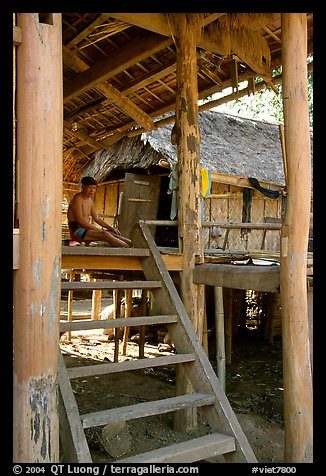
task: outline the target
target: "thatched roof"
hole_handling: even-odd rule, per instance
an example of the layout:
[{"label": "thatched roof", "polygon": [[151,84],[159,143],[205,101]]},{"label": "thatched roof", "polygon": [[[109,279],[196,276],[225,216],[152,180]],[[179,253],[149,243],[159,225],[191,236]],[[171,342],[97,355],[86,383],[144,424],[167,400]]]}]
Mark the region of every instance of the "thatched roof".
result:
[{"label": "thatched roof", "polygon": [[[235,116],[214,111],[206,111],[199,114],[199,125],[202,139],[200,149],[201,159],[201,166],[211,171],[245,177],[253,177],[260,181],[268,182],[283,186],[285,183],[279,125]],[[173,123],[155,130],[130,138],[124,138],[109,148],[96,151],[91,165],[83,171],[83,175],[92,175],[99,181],[108,180],[111,172],[118,169],[125,170],[136,168],[146,169],[155,165],[160,165],[160,161],[166,161],[171,165],[177,162],[177,146],[171,144],[171,135]]]}]

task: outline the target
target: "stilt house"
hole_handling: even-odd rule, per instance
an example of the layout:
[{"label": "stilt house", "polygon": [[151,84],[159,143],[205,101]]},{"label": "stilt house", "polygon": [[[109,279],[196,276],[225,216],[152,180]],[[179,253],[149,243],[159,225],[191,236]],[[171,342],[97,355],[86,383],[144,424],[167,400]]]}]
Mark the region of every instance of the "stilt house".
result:
[{"label": "stilt house", "polygon": [[[221,313],[222,288],[239,288],[242,284],[280,294],[282,305],[282,337],[285,342],[283,365],[284,380],[285,462],[313,462],[311,343],[309,333],[308,306],[311,283],[307,276],[307,258],[311,205],[311,155],[307,85],[308,59],[313,53],[313,13],[13,13],[13,30],[14,191],[13,198],[14,285],[13,346],[13,459],[15,463],[89,463],[93,460],[84,429],[174,411],[175,429],[189,435],[195,425],[199,407],[207,421],[208,435],[193,439],[122,459],[121,463],[192,463],[220,456],[227,463],[245,462],[256,463],[257,459],[225,394],[222,367],[214,371],[205,352],[205,285],[213,286],[219,317]],[[170,274],[175,262],[167,260],[154,241],[153,227],[167,226],[167,220],[144,219],[134,214],[134,205],[151,203],[144,190],[159,189],[158,182],[133,177],[136,190],[124,183],[120,219],[125,212],[136,219],[132,226],[133,249],[62,246],[62,210],[63,190],[77,185],[87,169],[104,181],[108,174],[108,167],[99,168],[111,146],[124,147],[126,140],[156,131],[168,124],[172,125],[170,154],[160,152],[164,160],[176,164],[178,187],[176,223],[177,227],[179,286],[177,291]],[[205,145],[213,140],[201,134],[199,113],[236,98],[270,86],[277,94],[276,84],[282,82],[284,118],[285,183],[274,183],[267,173],[270,168],[259,150],[249,161],[259,157],[261,166],[248,176],[246,158],[233,164],[228,144],[221,144],[216,155],[220,170],[213,170]],[[229,263],[205,262],[204,248],[212,245],[207,236],[213,227],[232,229],[234,217],[224,215],[222,226],[206,204],[202,217],[202,197],[207,204],[221,199],[230,204],[237,187],[256,191],[248,177],[256,179],[262,187],[278,192],[286,185],[286,208],[280,224],[280,265],[271,270],[264,266],[239,266]],[[100,327],[150,326],[155,323],[165,323],[177,351],[167,359],[140,358],[123,365],[117,359],[113,364],[68,369],[59,347],[59,332]],[[115,409],[81,414],[70,384],[72,378],[131,371],[170,364],[176,368],[176,397]],[[135,289],[153,293],[161,311],[159,315],[127,319],[60,323],[60,294],[65,290],[72,292],[77,289],[127,291]],[[62,268],[99,270],[140,269],[145,277],[141,280],[72,282],[62,282]],[[256,218],[245,211],[243,206],[237,227],[249,229],[255,219],[262,223],[272,212],[267,211]],[[211,197],[202,194],[202,170],[213,173]],[[231,87],[233,92],[221,99],[198,106],[198,101]],[[238,183],[214,180],[224,174],[232,176],[235,164]],[[238,120],[234,119],[234,134],[242,127]],[[147,140],[153,144],[154,134]]]}]

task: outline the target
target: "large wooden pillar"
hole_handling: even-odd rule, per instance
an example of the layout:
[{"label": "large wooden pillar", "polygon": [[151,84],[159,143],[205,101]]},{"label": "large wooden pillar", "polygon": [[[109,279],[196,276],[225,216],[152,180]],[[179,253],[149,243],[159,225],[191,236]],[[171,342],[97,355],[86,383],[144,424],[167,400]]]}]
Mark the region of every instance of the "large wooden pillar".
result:
[{"label": "large wooden pillar", "polygon": [[19,269],[14,272],[14,315],[13,338],[14,369],[13,378],[13,462],[59,462],[59,452],[57,366],[59,326],[61,255],[62,153],[62,62],[61,13],[19,13],[16,21],[22,32],[22,42],[17,50],[17,156],[20,169],[19,193],[20,199],[18,212],[20,235]]},{"label": "large wooden pillar", "polygon": [[306,268],[310,214],[311,184],[311,165],[308,102],[307,71],[307,36],[306,13],[283,13],[282,18],[283,103],[284,111],[284,125],[288,183],[286,212],[283,221],[281,235],[281,258],[280,275],[282,318],[283,360],[285,441],[285,462],[298,463],[312,463],[313,453],[313,411],[312,378],[310,359]]},{"label": "large wooden pillar", "polygon": [[198,25],[196,21],[196,14],[175,14],[178,35],[176,39],[177,51],[177,86],[176,109],[176,124],[178,140],[178,171],[179,193],[178,214],[179,240],[180,248],[183,254],[183,270],[181,274],[181,296],[186,309],[192,321],[200,341],[202,341],[204,316],[204,286],[193,284],[193,270],[196,263],[204,262],[202,239],[200,185],[200,134],[198,124],[198,94],[197,71],[196,40]]},{"label": "large wooden pillar", "polygon": [[[204,261],[203,256],[201,218],[200,185],[200,136],[198,124],[198,94],[197,71],[196,40],[198,31],[197,14],[174,14],[175,25],[177,34],[176,40],[177,54],[177,85],[176,108],[176,130],[178,150],[178,188],[179,192],[178,213],[179,247],[183,254],[183,268],[180,281],[180,290],[181,298],[197,333],[200,342],[202,342],[205,305],[204,285],[197,285],[193,283],[193,272],[196,262],[200,263]],[[187,416],[183,419],[182,412],[178,412],[174,427],[189,430],[197,425],[196,412],[193,408],[186,411]],[[177,392],[184,393],[191,390],[182,371],[181,365],[177,374]]]}]

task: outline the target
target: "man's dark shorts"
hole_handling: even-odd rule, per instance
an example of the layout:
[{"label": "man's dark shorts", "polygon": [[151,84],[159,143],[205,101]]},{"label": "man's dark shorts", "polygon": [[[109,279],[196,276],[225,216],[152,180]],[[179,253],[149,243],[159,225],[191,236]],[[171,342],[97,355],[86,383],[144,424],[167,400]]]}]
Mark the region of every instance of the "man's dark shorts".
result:
[{"label": "man's dark shorts", "polygon": [[72,221],[71,220],[68,224],[70,235],[71,239],[80,243],[82,243],[83,240],[86,234],[87,230],[79,225],[78,222]]}]

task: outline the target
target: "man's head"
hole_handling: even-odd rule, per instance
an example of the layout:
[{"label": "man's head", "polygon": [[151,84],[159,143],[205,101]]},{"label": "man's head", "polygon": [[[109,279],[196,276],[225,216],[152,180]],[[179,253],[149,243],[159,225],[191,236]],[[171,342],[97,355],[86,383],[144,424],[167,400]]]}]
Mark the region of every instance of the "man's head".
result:
[{"label": "man's head", "polygon": [[97,186],[97,182],[93,177],[89,176],[84,176],[81,181],[82,185],[93,185]]},{"label": "man's head", "polygon": [[93,177],[89,176],[84,176],[81,181],[82,187],[82,191],[83,195],[87,198],[94,198],[97,186],[97,182]]}]

